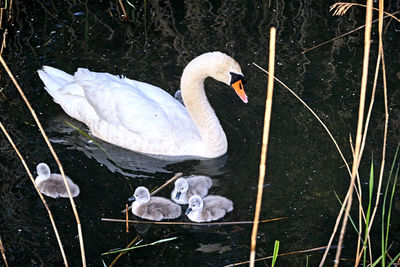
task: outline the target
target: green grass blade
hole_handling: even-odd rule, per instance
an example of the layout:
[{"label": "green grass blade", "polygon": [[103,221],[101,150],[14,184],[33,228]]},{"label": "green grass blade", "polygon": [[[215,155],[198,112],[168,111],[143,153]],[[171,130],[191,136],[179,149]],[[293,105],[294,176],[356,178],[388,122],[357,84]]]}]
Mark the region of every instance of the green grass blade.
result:
[{"label": "green grass blade", "polygon": [[391,195],[389,204],[389,208],[387,214],[386,230],[385,245],[385,249],[387,249],[388,242],[389,236],[389,228],[390,224],[392,207],[393,199],[397,182],[397,180],[399,172],[399,167],[398,165],[394,179]]},{"label": "green grass blade", "polygon": [[[385,217],[386,205],[387,193],[389,190],[389,186],[391,178],[393,172],[399,149],[399,145],[396,150],[394,158],[389,175],[383,199],[382,212],[382,220],[381,239],[381,244],[382,262],[382,266],[385,267],[385,263],[387,247],[387,239],[385,242]],[[396,175],[397,177],[398,170],[397,168]],[[387,223],[387,228],[389,227],[389,223]]]},{"label": "green grass blade", "polygon": [[[372,156],[371,163],[370,171],[369,188],[369,199],[367,211],[366,215],[365,230],[365,234],[364,238],[363,247],[366,248],[367,244],[368,235],[368,231],[370,220],[370,216],[373,191],[374,179],[374,171],[373,162],[373,158]],[[365,251],[363,254],[363,266],[365,267],[366,265],[366,258],[367,254]]]},{"label": "green grass blade", "polygon": [[[353,227],[357,234],[357,235],[361,235],[360,234],[353,220],[352,219],[351,215],[349,213],[349,219]],[[334,193],[341,206],[343,206],[343,204],[336,192],[335,190]],[[363,240],[361,236],[362,243],[363,242],[365,241]]]},{"label": "green grass blade", "polygon": [[274,267],[278,256],[279,248],[279,242],[280,241],[276,240],[274,246],[273,256],[272,261],[272,265],[270,266]]},{"label": "green grass blade", "polygon": [[94,144],[102,150],[111,160],[115,161],[107,151],[99,144],[90,136],[84,132],[78,127],[67,121],[65,121],[65,123],[76,130],[81,134],[94,142]]},{"label": "green grass blade", "polygon": [[177,239],[179,237],[171,237],[173,238],[168,238],[159,240],[148,244],[145,244],[122,249],[109,251],[101,254],[102,256],[110,254],[122,252],[131,250],[144,247],[155,245],[160,243],[167,242]]},{"label": "green grass blade", "polygon": [[396,255],[388,265],[388,267],[392,266],[396,260],[400,257],[400,253]]}]

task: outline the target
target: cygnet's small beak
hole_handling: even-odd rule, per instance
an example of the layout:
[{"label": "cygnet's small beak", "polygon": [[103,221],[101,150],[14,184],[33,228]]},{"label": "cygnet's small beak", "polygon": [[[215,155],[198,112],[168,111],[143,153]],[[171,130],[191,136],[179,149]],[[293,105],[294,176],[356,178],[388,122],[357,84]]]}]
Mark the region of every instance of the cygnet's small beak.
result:
[{"label": "cygnet's small beak", "polygon": [[127,200],[130,201],[135,201],[136,200],[134,196],[132,196]]},{"label": "cygnet's small beak", "polygon": [[179,200],[181,193],[182,192],[178,191],[175,198],[177,199],[175,200]]},{"label": "cygnet's small beak", "polygon": [[193,210],[190,208],[188,208],[185,213],[185,215],[187,215]]}]

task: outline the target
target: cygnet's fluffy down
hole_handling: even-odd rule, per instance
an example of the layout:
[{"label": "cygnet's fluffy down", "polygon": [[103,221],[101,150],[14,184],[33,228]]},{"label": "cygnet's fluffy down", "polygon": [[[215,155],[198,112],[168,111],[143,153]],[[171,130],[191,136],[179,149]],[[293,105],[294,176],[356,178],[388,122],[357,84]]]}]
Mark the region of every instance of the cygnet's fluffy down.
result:
[{"label": "cygnet's fluffy down", "polygon": [[171,194],[171,199],[179,204],[187,204],[190,197],[194,195],[198,195],[203,198],[208,194],[208,190],[212,187],[212,181],[209,177],[205,176],[199,176],[193,175],[186,178],[182,177],[175,181],[175,187]]},{"label": "cygnet's fluffy down", "polygon": [[[62,175],[60,174],[51,173],[49,168],[46,163],[41,163],[37,165],[37,171],[38,175],[35,180],[35,182],[38,187],[40,192],[45,195],[53,198],[57,198],[61,197],[68,198],[69,196]],[[75,197],[79,195],[80,191],[79,187],[68,177],[66,175],[66,179],[70,189],[72,197]]]},{"label": "cygnet's fluffy down", "polygon": [[140,186],[135,191],[133,196],[128,200],[135,200],[132,204],[132,210],[133,214],[141,218],[150,220],[159,221],[165,219],[174,219],[180,216],[182,211],[180,206],[165,198],[161,197],[151,197],[149,192],[147,188]]},{"label": "cygnet's fluffy down", "polygon": [[200,196],[196,195],[189,198],[189,206],[185,213],[191,221],[198,222],[208,222],[220,219],[228,212],[233,211],[233,202],[225,197],[213,195],[210,195],[202,199]]}]

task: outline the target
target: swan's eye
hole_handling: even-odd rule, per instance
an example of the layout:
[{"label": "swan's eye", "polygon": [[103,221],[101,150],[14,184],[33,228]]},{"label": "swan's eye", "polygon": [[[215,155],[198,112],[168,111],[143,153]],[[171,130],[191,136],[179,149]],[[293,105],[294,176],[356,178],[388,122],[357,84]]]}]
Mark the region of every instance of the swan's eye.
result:
[{"label": "swan's eye", "polygon": [[244,85],[246,82],[243,75],[234,73],[235,72],[230,72],[231,76],[231,81],[230,83],[231,85],[235,83],[240,80],[241,80]]}]

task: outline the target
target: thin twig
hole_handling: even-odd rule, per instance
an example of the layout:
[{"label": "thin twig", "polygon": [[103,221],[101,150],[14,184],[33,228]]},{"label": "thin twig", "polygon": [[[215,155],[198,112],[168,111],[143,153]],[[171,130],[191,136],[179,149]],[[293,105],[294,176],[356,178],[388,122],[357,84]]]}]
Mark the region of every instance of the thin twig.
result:
[{"label": "thin twig", "polygon": [[[365,27],[365,23],[364,25],[357,27],[357,28],[350,31],[341,35],[335,37],[329,40],[317,45],[305,50],[300,53],[296,55],[291,58],[292,59],[298,56],[309,52],[324,45],[334,41],[338,39],[342,38],[354,32],[364,28]],[[393,15],[400,13],[400,11],[396,11],[396,12],[390,14]],[[380,19],[375,19],[372,23],[378,22],[379,20]],[[386,18],[390,17],[390,15],[387,15],[383,17]]]},{"label": "thin twig", "polygon": [[129,18],[126,11],[124,6],[121,0],[118,0],[119,3],[121,8],[124,15],[123,21],[124,20],[129,20]]},{"label": "thin twig", "polygon": [[[177,173],[170,179],[163,184],[163,185],[156,189],[157,190],[152,191],[150,195],[152,196],[154,195],[163,189],[168,185],[174,181],[178,178],[184,174],[180,172],[178,173]],[[128,210],[128,212],[131,208],[131,206],[129,206],[128,209],[126,209],[122,210],[121,213],[125,213]]]},{"label": "thin twig", "polygon": [[33,176],[28,167],[23,157],[16,146],[12,139],[5,128],[1,122],[0,123],[0,127],[7,138],[9,142],[17,154],[23,165],[36,190],[44,205],[48,213],[53,229],[55,233],[58,244],[64,261],[65,266],[68,266],[68,263],[66,257],[60,237],[54,219],[45,199],[44,198],[36,184],[34,180]]},{"label": "thin twig", "polygon": [[[313,252],[325,249],[328,247],[326,246],[322,246],[324,247],[320,247],[309,249],[303,250],[290,252],[278,254],[278,257],[292,255],[300,254],[305,253]],[[237,266],[240,265],[247,264],[251,261],[242,261],[244,262],[235,263],[224,266],[225,267]],[[256,261],[260,261],[264,260],[271,259],[274,257],[272,256],[266,256],[268,257],[264,257],[256,259],[254,260]]]},{"label": "thin twig", "polygon": [[353,192],[355,179],[358,169],[359,164],[359,160],[361,157],[360,150],[362,137],[362,133],[366,92],[367,81],[368,75],[368,70],[370,47],[370,39],[372,20],[372,10],[373,0],[367,0],[366,19],[364,46],[363,71],[362,76],[360,96],[357,128],[355,148],[355,152],[353,156],[353,163],[357,163],[352,165],[352,176],[348,191],[349,196],[340,234],[339,238],[338,247],[335,258],[334,266],[337,267],[339,264],[341,252],[341,247],[343,243],[345,233],[350,210],[351,209]]},{"label": "thin twig", "polygon": [[[327,127],[324,123],[318,116],[302,99],[292,90],[284,83],[282,81],[275,77],[274,79],[279,83],[292,94],[306,107],[317,120],[322,126],[325,130],[333,142],[341,157],[343,161],[344,162],[349,174],[351,175],[351,173],[349,165],[346,160],[337,142]],[[268,74],[268,72],[257,64],[253,62],[254,67],[255,66],[264,72]]]},{"label": "thin twig", "polygon": [[[226,225],[247,224],[252,224],[255,222],[253,221],[245,221],[227,222],[199,223],[185,222],[181,222],[151,221],[144,221],[132,220],[128,220],[129,223],[144,224],[166,225],[186,225],[207,226]],[[102,221],[115,222],[121,222],[125,223],[127,221],[122,219],[105,218],[101,218]],[[264,220],[259,221],[259,223],[264,223],[281,220],[289,218],[287,217],[279,217],[281,218],[276,218]]]},{"label": "thin twig", "polygon": [[150,195],[152,196],[156,194],[167,186],[181,176],[182,176],[183,173],[179,172],[181,173],[176,173],[175,176],[170,179],[157,189],[152,192],[151,193]]},{"label": "thin twig", "polygon": [[[113,267],[120,257],[127,253],[127,251],[123,251],[119,253],[116,257],[111,263],[108,267]],[[126,247],[126,248],[130,248],[134,243],[135,242],[139,239],[139,235],[137,235]]]},{"label": "thin twig", "polygon": [[259,168],[259,175],[257,197],[253,226],[251,238],[250,262],[250,266],[254,267],[255,254],[258,226],[259,217],[261,209],[263,191],[265,174],[267,153],[268,141],[269,136],[270,122],[272,107],[273,92],[274,76],[275,54],[276,27],[271,27],[270,32],[269,55],[269,66],[268,85],[265,109],[264,124],[262,144],[261,156]]},{"label": "thin twig", "polygon": [[0,238],[0,249],[3,259],[5,263],[5,266],[8,267],[8,263],[6,258],[5,251],[2,240],[1,235]]},{"label": "thin twig", "polygon": [[86,267],[86,260],[83,240],[82,229],[79,217],[73,197],[72,197],[68,182],[67,182],[63,168],[56,153],[53,148],[35,112],[15,78],[8,67],[2,56],[0,54],[0,61],[2,64],[8,75],[13,82],[17,89],[27,106],[40,130],[41,133],[58,166],[68,193],[70,201],[75,217],[77,224],[79,241],[80,245],[82,262],[83,266]]},{"label": "thin twig", "polygon": [[[318,116],[300,97],[292,90],[285,84],[277,78],[275,76],[275,80],[277,81],[286,89],[293,95],[306,107],[322,126],[325,130],[331,139],[335,146],[343,161],[349,174],[350,175],[352,174],[351,173],[349,165],[346,160],[337,142],[327,127]],[[326,257],[334,238],[334,236],[338,228],[341,218],[342,215],[344,211],[344,208],[348,200],[349,195],[347,194],[342,204],[339,214],[339,216],[337,217],[333,232],[327,246],[328,248],[325,252],[325,253],[321,261],[322,262],[324,261]],[[255,63],[253,61],[253,65],[254,65],[261,70],[268,74],[268,71],[267,71]]]}]

